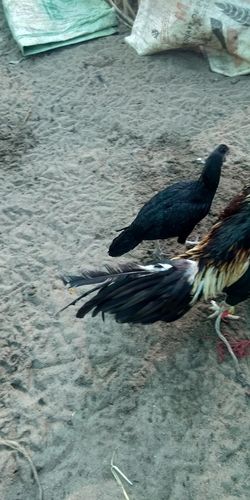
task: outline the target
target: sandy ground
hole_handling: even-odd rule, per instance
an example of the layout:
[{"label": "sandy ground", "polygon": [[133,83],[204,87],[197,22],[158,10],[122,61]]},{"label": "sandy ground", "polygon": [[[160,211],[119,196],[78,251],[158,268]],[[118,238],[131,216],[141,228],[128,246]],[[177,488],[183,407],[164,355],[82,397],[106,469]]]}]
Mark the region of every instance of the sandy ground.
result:
[{"label": "sandy ground", "polygon": [[[201,169],[194,159],[203,156],[222,140],[230,145],[232,153],[225,166],[211,214],[195,232],[195,237],[205,231],[215,219],[218,211],[249,178],[250,133],[249,112],[249,76],[231,79],[211,73],[205,60],[200,55],[189,53],[172,53],[140,58],[124,43],[123,36],[113,36],[34,57],[13,65],[21,57],[1,16],[0,189],[1,204],[0,219],[1,313],[0,358],[0,438],[15,440],[27,450],[36,466],[46,500],[118,500],[124,498],[109,469],[112,452],[117,450],[116,463],[135,484],[127,487],[131,500],[228,500],[249,498],[249,397],[236,380],[231,358],[218,364],[213,323],[207,319],[207,305],[201,305],[181,320],[171,325],[158,324],[148,327],[119,326],[109,317],[104,324],[100,318],[79,321],[74,318],[74,308],[70,308],[56,320],[55,312],[72,298],[57,279],[59,271],[76,271],[85,266],[95,266],[108,261],[107,248],[117,229],[127,224],[150,195],[176,179],[196,177]],[[0,446],[0,499],[5,500],[36,500],[38,489],[27,461],[19,454],[4,446]],[[224,325],[224,332],[247,339],[250,324],[249,303],[238,308],[243,318],[238,325]],[[145,243],[123,259],[149,260],[154,245]],[[172,255],[180,250],[173,240],[164,245],[167,252]],[[240,363],[250,378],[249,359],[245,358]]]}]

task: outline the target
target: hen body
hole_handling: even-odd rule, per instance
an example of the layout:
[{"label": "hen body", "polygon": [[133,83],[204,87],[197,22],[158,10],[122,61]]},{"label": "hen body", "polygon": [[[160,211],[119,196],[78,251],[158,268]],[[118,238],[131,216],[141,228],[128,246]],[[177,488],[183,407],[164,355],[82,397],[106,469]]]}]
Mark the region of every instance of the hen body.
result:
[{"label": "hen body", "polygon": [[140,243],[144,240],[157,240],[177,237],[179,243],[184,244],[187,238],[197,224],[208,214],[219,183],[221,172],[221,168],[226,154],[230,149],[224,145],[220,145],[213,151],[207,159],[203,170],[198,180],[184,181],[178,182],[168,187],[151,198],[141,209],[131,225],[123,229],[120,235],[114,239],[109,248],[109,255],[115,257],[120,256],[136,247]]}]

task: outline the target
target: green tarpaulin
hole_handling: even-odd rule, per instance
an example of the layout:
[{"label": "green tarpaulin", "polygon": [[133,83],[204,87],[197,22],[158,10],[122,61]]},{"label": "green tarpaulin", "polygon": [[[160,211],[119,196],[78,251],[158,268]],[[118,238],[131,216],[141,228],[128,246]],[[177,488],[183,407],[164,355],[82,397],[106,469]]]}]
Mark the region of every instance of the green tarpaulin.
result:
[{"label": "green tarpaulin", "polygon": [[117,19],[114,11],[105,0],[3,0],[4,11],[12,34],[24,56],[49,50],[58,47],[112,34],[117,31]]}]

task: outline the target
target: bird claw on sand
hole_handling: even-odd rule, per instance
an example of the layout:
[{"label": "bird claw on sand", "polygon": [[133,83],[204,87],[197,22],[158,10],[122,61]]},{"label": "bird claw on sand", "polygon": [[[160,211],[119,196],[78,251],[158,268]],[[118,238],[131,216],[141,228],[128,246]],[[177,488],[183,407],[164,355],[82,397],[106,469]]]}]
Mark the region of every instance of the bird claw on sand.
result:
[{"label": "bird claw on sand", "polygon": [[210,319],[216,318],[220,316],[222,320],[226,321],[227,320],[239,320],[240,316],[234,314],[235,308],[228,305],[224,302],[221,302],[219,305],[216,301],[212,300],[211,305],[209,309],[213,311],[208,317]]},{"label": "bird claw on sand", "polygon": [[195,247],[199,242],[199,240],[197,239],[193,241],[191,240],[187,240],[185,241],[185,245],[187,249],[191,249]]}]

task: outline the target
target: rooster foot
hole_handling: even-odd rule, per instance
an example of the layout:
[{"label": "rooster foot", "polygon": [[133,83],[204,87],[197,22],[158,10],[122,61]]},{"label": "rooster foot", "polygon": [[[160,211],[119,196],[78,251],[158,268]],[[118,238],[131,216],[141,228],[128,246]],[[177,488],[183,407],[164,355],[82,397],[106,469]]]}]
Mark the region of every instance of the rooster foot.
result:
[{"label": "rooster foot", "polygon": [[218,304],[216,301],[212,300],[211,303],[210,310],[214,312],[207,317],[210,318],[218,318],[220,315],[220,319],[226,321],[231,319],[232,320],[239,320],[240,316],[233,314],[235,313],[235,309],[234,307],[227,304],[224,301]]}]

